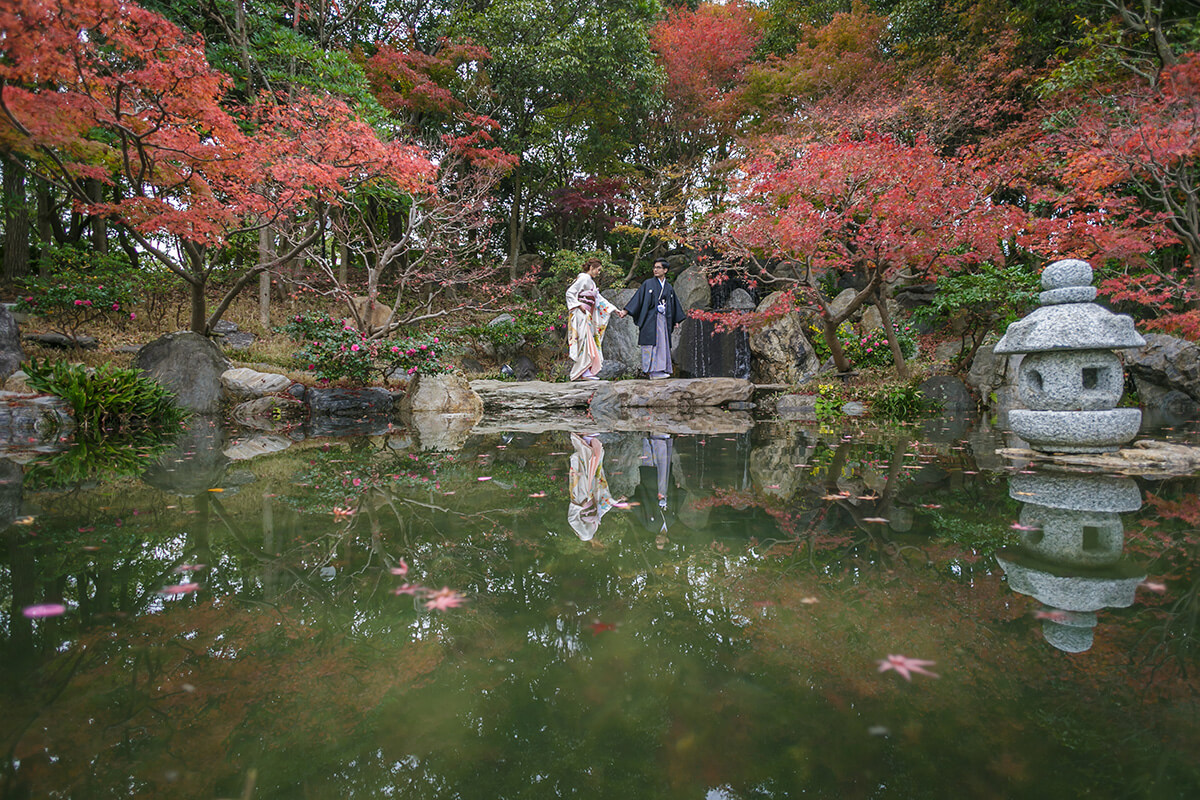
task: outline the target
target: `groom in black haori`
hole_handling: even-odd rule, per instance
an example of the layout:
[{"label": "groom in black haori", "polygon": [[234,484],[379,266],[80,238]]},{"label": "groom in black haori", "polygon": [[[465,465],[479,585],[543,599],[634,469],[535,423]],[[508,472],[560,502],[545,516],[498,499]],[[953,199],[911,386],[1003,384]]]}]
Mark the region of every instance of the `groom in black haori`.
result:
[{"label": "groom in black haori", "polygon": [[653,277],[643,282],[624,310],[633,318],[639,329],[638,343],[642,352],[642,371],[651,379],[669,378],[673,369],[671,357],[670,336],[673,329],[686,317],[673,288],[667,281],[668,262],[662,258],[654,260]]}]

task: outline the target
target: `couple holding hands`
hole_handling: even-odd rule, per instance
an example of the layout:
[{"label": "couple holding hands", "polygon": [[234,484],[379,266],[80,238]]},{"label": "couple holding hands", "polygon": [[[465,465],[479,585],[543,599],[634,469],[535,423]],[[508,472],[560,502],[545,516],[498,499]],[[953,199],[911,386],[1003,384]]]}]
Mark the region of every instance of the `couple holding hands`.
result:
[{"label": "couple holding hands", "polygon": [[623,309],[619,309],[604,298],[597,289],[596,280],[602,272],[602,262],[593,258],[585,262],[583,270],[566,292],[566,302],[568,310],[568,350],[571,363],[570,380],[597,380],[602,363],[601,342],[610,316],[615,313],[620,317],[632,316],[639,329],[638,343],[641,347],[643,373],[653,379],[670,377],[673,368],[670,350],[670,333],[685,316],[673,287],[666,280],[668,261],[656,258],[653,265],[653,277],[644,282]]}]

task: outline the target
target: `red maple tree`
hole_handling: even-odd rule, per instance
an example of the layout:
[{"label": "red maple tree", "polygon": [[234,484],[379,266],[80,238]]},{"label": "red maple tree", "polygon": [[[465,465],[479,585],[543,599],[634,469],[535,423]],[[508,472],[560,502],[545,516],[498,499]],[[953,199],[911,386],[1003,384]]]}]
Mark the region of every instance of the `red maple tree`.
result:
[{"label": "red maple tree", "polygon": [[[818,311],[824,337],[840,371],[851,369],[837,338],[837,327],[865,303],[877,306],[899,373],[908,374],[886,301],[892,281],[900,277],[919,280],[985,260],[1001,262],[1006,255],[1001,243],[1020,232],[1026,216],[1018,208],[993,202],[994,175],[975,159],[942,157],[925,140],[909,145],[887,135],[869,134],[857,139],[846,136],[827,142],[779,138],[742,165],[746,176],[735,189],[739,204],[720,218],[715,241],[759,281],[784,283],[792,288],[794,301]],[[854,273],[862,286],[850,302],[835,311],[820,278],[830,271]],[[754,323],[755,314],[724,314],[724,324]],[[772,313],[791,311],[795,304],[776,303]]]},{"label": "red maple tree", "polygon": [[[303,215],[315,216],[338,204],[351,188],[382,181],[410,190],[427,184],[432,164],[415,147],[383,142],[345,104],[333,98],[302,95],[289,100],[263,96],[247,107],[226,106],[229,79],[208,65],[200,37],[186,35],[166,19],[134,4],[107,0],[67,0],[53,5],[32,0],[15,0],[0,10],[0,29],[6,32],[0,64],[0,148],[24,155],[38,174],[63,188],[80,208],[103,215],[125,226],[141,247],[191,287],[191,329],[205,334],[252,277],[294,257],[320,233],[317,224],[272,260],[246,267],[209,314],[205,292],[228,244],[265,226],[280,226]],[[82,189],[87,178],[110,186],[110,199],[98,203]]]}]

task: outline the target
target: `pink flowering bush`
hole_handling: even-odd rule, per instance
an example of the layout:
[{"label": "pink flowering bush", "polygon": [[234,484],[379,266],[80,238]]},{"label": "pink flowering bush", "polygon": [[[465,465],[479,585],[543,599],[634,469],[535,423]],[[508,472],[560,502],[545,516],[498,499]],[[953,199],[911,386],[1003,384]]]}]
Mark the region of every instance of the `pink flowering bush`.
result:
[{"label": "pink flowering bush", "polygon": [[132,271],[123,257],[86,252],[68,247],[54,249],[49,255],[51,267],[49,279],[28,278],[22,282],[15,307],[17,311],[33,314],[45,320],[56,331],[74,339],[83,327],[101,320],[119,325],[133,318],[131,308],[137,287],[135,283],[136,272]]},{"label": "pink flowering bush", "polygon": [[[844,338],[840,329],[839,334],[846,355],[856,367],[886,367],[892,365],[893,359],[889,343],[883,329],[876,328],[862,333],[852,333]],[[917,343],[910,326],[896,320],[895,327],[900,348],[906,360],[912,359],[917,353]]]},{"label": "pink flowering bush", "polygon": [[298,314],[281,330],[300,345],[296,355],[301,367],[318,379],[331,380],[345,379],[355,384],[368,385],[399,369],[410,375],[439,373],[446,371],[439,357],[443,350],[441,338],[434,334],[385,340],[372,340],[352,326],[330,316]]}]

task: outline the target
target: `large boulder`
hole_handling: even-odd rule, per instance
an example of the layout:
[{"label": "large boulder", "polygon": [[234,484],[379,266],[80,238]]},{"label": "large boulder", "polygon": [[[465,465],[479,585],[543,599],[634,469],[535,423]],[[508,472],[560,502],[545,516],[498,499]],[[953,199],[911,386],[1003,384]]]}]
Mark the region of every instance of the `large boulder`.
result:
[{"label": "large boulder", "polygon": [[[792,385],[803,383],[815,376],[820,366],[820,361],[806,335],[805,331],[807,316],[798,311],[792,311],[749,336],[749,348],[754,357],[751,363],[751,378],[758,383],[780,383]],[[778,303],[785,301],[784,292],[777,292],[764,299],[758,306],[758,311],[769,311]]]},{"label": "large boulder", "polygon": [[484,404],[465,377],[451,373],[434,375],[419,375],[411,384],[406,399],[407,408],[411,413],[458,414],[472,415],[477,419],[482,416]]},{"label": "large boulder", "polygon": [[977,412],[977,404],[962,380],[953,376],[932,376],[921,383],[919,389],[926,400],[940,407],[943,415],[953,416],[972,415]]},{"label": "large boulder", "polygon": [[[845,288],[829,303],[829,311],[831,315],[836,317],[844,312],[850,305],[859,292],[855,289],[851,288]],[[859,310],[861,312],[861,305]]]},{"label": "large boulder", "polygon": [[[602,354],[605,361],[600,378],[609,379],[627,374],[636,374],[640,369],[640,348],[637,342],[638,328],[631,317],[621,318],[615,315],[610,317],[602,343]],[[631,288],[607,295],[611,301],[620,308],[624,307],[637,291]]]},{"label": "large boulder", "polygon": [[134,365],[145,372],[174,394],[176,405],[198,414],[216,414],[220,409],[222,392],[221,375],[229,369],[229,364],[217,346],[204,336],[190,331],[180,331],[165,335],[141,348],[136,355]]},{"label": "large boulder", "polygon": [[965,381],[979,395],[982,405],[997,413],[1002,427],[1007,424],[1007,412],[1014,408],[1021,408],[1017,390],[1017,373],[1024,356],[1020,354],[1012,355],[994,354],[994,345],[986,345],[978,348]]},{"label": "large boulder", "polygon": [[706,272],[700,267],[694,266],[684,270],[673,283],[674,288],[684,311],[709,308],[711,304],[711,291]]},{"label": "large boulder", "polygon": [[18,370],[25,357],[20,342],[20,335],[17,323],[7,306],[0,305],[0,383]]},{"label": "large boulder", "polygon": [[1143,386],[1160,387],[1165,391],[1174,390],[1183,392],[1195,400],[1200,401],[1200,345],[1167,335],[1159,334],[1145,334],[1146,344],[1139,349],[1126,351],[1125,362],[1139,388],[1139,394],[1143,394]]},{"label": "large boulder", "polygon": [[346,389],[318,389],[314,388],[309,390],[306,397],[313,417],[332,417],[352,419],[369,417],[386,419],[391,417],[396,407],[396,399],[390,391],[380,388]]},{"label": "large boulder", "polygon": [[287,376],[276,373],[265,373],[246,368],[234,368],[221,374],[220,381],[226,393],[234,400],[250,400],[281,392],[287,389],[293,383]]}]

